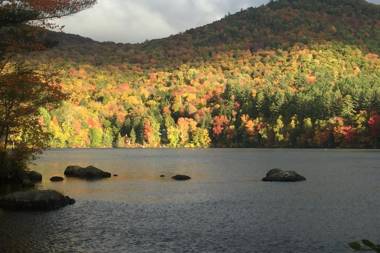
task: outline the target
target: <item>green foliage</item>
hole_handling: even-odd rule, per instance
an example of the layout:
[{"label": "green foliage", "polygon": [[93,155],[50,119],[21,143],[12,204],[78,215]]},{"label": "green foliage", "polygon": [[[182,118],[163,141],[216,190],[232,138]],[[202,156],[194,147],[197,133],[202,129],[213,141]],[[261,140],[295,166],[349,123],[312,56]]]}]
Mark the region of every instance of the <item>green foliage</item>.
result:
[{"label": "green foliage", "polygon": [[136,133],[133,127],[130,133],[130,141],[132,145],[135,145],[136,144],[136,140],[137,138]]},{"label": "green foliage", "polygon": [[90,142],[90,146],[94,148],[102,147],[103,141],[103,133],[102,129],[96,128],[91,128],[89,131]]},{"label": "green foliage", "polygon": [[368,240],[363,240],[360,242],[353,242],[349,243],[350,248],[356,251],[363,252],[373,252],[380,253],[380,245],[377,245],[372,242]]},{"label": "green foliage", "polygon": [[210,146],[211,142],[211,140],[209,136],[208,130],[206,129],[197,128],[194,132],[192,138],[192,143],[191,143],[194,147],[201,148],[206,148]]}]

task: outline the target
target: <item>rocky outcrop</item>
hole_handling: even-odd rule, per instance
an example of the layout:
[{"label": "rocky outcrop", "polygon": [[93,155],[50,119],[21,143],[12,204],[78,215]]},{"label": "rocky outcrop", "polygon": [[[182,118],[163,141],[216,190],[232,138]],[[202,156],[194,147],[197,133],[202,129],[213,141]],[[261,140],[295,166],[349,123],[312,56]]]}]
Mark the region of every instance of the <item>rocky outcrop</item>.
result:
[{"label": "rocky outcrop", "polygon": [[54,176],[50,178],[50,181],[55,182],[60,182],[64,181],[64,178],[59,176]]},{"label": "rocky outcrop", "polygon": [[263,179],[263,181],[270,182],[293,182],[304,181],[307,179],[294,171],[286,171],[279,169],[273,169],[269,171]]},{"label": "rocky outcrop", "polygon": [[186,181],[191,179],[191,177],[186,175],[176,175],[171,178],[178,181]]},{"label": "rocky outcrop", "polygon": [[78,166],[71,166],[67,167],[64,173],[66,177],[73,177],[82,179],[93,180],[101,179],[105,178],[109,178],[111,177],[111,173],[107,172],[104,171],[92,166],[89,166],[85,168]]},{"label": "rocky outcrop", "polygon": [[12,193],[0,198],[0,208],[7,210],[24,211],[46,211],[55,210],[75,203],[76,201],[55,191],[47,190],[42,191],[34,190],[32,191],[18,192]]}]

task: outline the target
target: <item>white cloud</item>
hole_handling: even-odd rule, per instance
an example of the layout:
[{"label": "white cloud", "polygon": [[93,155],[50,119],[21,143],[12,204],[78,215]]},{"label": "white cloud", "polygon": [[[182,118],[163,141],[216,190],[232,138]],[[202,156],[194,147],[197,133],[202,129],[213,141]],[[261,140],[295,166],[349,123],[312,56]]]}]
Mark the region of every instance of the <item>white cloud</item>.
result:
[{"label": "white cloud", "polygon": [[134,42],[141,41],[148,38],[155,38],[171,34],[177,32],[167,22],[160,13],[152,11],[144,6],[141,2],[133,1],[105,0],[100,0],[98,4],[93,8],[73,16],[67,17],[59,21],[60,24],[65,25],[64,31],[67,32],[93,38],[97,40],[104,41],[129,42]]},{"label": "white cloud", "polygon": [[[60,25],[65,25],[64,31],[70,33],[79,34],[100,41],[131,42],[141,42],[149,39],[162,38],[192,28],[210,23],[221,18],[228,12],[233,13],[243,8],[265,4],[269,0],[98,0],[98,4],[92,8],[72,16],[64,18],[58,21]],[[372,0],[372,2],[380,3],[380,0]]]}]

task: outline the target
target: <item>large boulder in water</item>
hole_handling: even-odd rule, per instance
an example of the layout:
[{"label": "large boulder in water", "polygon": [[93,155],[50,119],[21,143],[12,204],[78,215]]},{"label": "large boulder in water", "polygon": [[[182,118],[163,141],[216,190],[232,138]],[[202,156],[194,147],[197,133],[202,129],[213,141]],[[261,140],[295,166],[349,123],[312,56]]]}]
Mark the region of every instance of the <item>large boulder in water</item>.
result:
[{"label": "large boulder in water", "polygon": [[89,166],[85,168],[78,166],[70,166],[68,167],[67,167],[64,173],[66,177],[74,177],[83,179],[94,180],[98,179],[109,178],[111,177],[111,173],[103,171],[95,167],[91,166]]},{"label": "large boulder in water", "polygon": [[32,191],[18,192],[12,193],[0,198],[0,208],[7,210],[24,211],[48,211],[58,209],[75,203],[76,201],[55,191],[49,190],[38,191],[37,189]]},{"label": "large boulder in water", "polygon": [[186,175],[176,175],[171,178],[178,181],[186,181],[191,179],[191,177]]},{"label": "large boulder in water", "polygon": [[279,169],[273,169],[269,171],[263,179],[263,181],[270,182],[293,182],[304,181],[307,179],[294,171],[286,171]]}]

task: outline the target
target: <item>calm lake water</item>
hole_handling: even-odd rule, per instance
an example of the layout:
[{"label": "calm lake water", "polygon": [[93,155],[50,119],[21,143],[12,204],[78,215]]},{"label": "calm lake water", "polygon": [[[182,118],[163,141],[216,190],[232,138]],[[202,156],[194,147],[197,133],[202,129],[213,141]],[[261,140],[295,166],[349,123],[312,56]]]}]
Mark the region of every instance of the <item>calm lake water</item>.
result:
[{"label": "calm lake water", "polygon": [[[21,213],[0,211],[0,252],[223,252],[291,253],[320,252],[342,253],[351,252],[347,246],[348,242],[365,238],[380,242],[380,152],[359,150],[267,150],[245,149],[211,149],[207,150],[54,150],[46,152],[36,163],[35,168],[44,174],[44,182],[38,187],[58,190],[76,199],[76,204],[54,212],[44,213]],[[73,165],[94,165],[120,176],[96,182],[68,179],[62,183],[49,183],[50,176],[62,175],[66,166]],[[296,170],[307,178],[307,182],[295,183],[265,183],[260,181],[267,171],[275,167]],[[192,181],[176,182],[167,178],[175,174],[186,174],[192,176]],[[160,178],[161,173],[168,176],[164,179]]]}]

